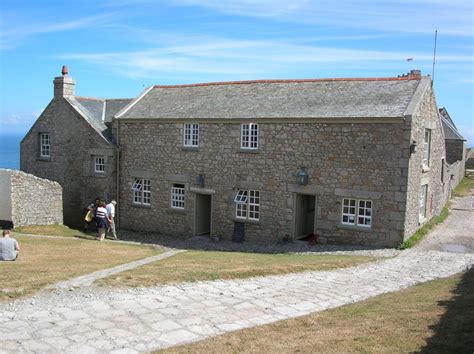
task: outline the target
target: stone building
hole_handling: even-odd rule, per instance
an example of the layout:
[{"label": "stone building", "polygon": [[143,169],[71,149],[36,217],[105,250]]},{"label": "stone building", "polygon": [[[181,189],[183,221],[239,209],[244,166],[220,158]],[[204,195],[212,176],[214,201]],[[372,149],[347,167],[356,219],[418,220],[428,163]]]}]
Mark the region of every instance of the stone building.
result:
[{"label": "stone building", "polygon": [[0,193],[1,197],[0,210],[0,223],[3,228],[13,228],[12,226],[40,225],[63,224],[62,188],[58,183],[44,179],[16,170],[0,169]]},{"label": "stone building", "polygon": [[[422,76],[418,70],[406,75],[389,78],[282,80],[250,81],[149,87],[133,100],[100,100],[74,97],[73,80],[65,73],[55,80],[55,97],[22,142],[21,169],[56,180],[64,187],[65,210],[75,210],[97,195],[117,199],[120,228],[158,232],[184,237],[201,234],[218,235],[227,239],[262,243],[276,242],[287,236],[295,240],[315,233],[319,243],[361,244],[375,246],[396,246],[413,234],[422,224],[440,212],[447,199],[445,137],[429,76]],[[73,220],[72,214],[65,213],[65,220]],[[44,148],[49,153],[42,157]]]}]

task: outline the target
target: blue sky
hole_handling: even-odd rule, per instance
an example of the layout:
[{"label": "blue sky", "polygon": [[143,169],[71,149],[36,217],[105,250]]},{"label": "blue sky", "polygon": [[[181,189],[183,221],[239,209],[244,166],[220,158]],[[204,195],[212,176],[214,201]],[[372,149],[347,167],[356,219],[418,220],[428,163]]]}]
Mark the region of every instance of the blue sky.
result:
[{"label": "blue sky", "polygon": [[396,76],[412,69],[421,69],[423,74],[432,74],[434,31],[438,30],[437,55],[434,84],[438,105],[446,107],[463,135],[474,145],[474,16],[472,0],[405,0],[391,1],[369,0],[364,1],[252,0],[104,0],[91,1],[1,0],[0,5],[0,132],[25,133],[53,97],[52,79],[59,75],[62,65],[68,65],[70,74],[75,79],[77,95],[107,98],[136,97],[143,88],[152,84],[173,84],[218,81],[256,79]]}]

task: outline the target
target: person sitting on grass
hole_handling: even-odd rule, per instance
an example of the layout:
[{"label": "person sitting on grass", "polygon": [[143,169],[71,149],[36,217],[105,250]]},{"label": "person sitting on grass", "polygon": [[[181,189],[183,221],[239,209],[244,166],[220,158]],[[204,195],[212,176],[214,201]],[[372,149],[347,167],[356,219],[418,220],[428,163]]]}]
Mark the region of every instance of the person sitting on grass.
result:
[{"label": "person sitting on grass", "polygon": [[10,238],[10,234],[11,234],[10,230],[3,230],[3,236],[0,240],[0,261],[14,261],[18,258],[18,254],[20,249],[18,242],[13,238]]}]

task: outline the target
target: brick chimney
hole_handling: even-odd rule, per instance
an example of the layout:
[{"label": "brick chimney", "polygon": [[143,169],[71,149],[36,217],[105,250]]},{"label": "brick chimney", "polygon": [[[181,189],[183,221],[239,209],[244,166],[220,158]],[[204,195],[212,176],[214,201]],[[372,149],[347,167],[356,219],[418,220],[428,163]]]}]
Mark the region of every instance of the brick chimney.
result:
[{"label": "brick chimney", "polygon": [[54,97],[69,97],[75,95],[75,83],[73,79],[69,75],[67,66],[62,66],[62,76],[55,77],[53,82],[54,84]]}]

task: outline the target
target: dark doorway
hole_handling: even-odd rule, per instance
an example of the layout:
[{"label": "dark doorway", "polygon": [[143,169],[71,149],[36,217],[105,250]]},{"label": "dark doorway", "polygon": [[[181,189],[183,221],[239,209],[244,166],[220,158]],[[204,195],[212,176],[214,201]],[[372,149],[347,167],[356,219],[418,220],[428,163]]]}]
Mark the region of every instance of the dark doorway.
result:
[{"label": "dark doorway", "polygon": [[300,239],[305,237],[314,232],[315,206],[315,195],[296,194],[295,217],[295,239]]},{"label": "dark doorway", "polygon": [[211,195],[205,194],[196,194],[195,213],[195,235],[203,235],[210,234],[211,228],[211,207],[212,199]]}]

